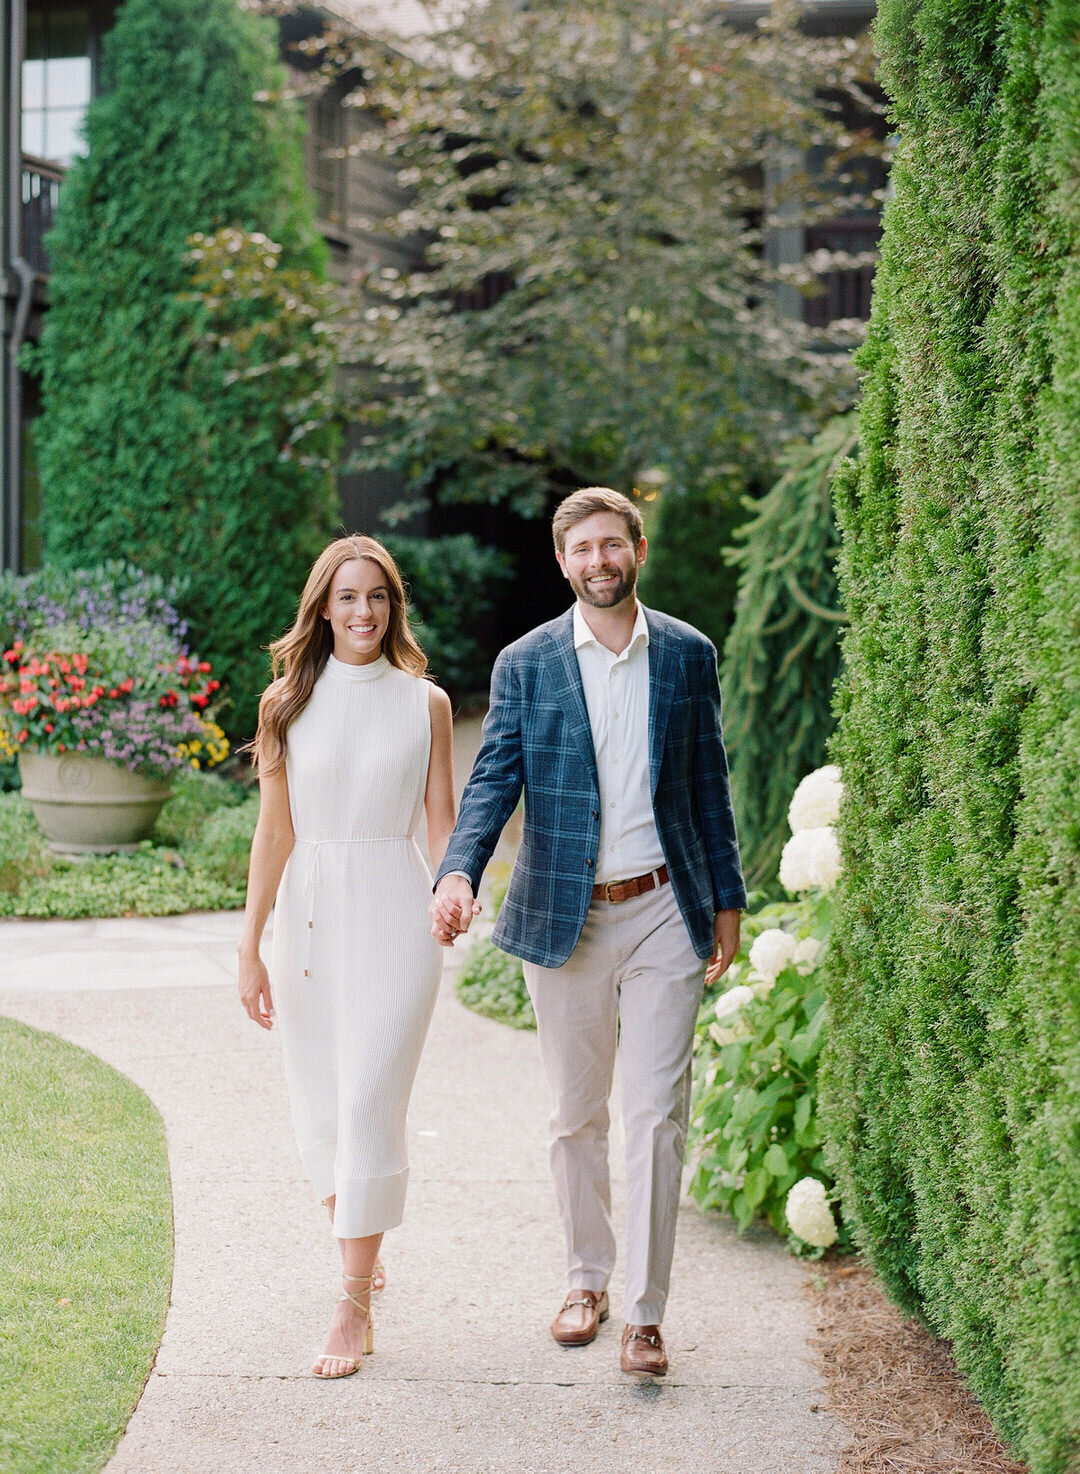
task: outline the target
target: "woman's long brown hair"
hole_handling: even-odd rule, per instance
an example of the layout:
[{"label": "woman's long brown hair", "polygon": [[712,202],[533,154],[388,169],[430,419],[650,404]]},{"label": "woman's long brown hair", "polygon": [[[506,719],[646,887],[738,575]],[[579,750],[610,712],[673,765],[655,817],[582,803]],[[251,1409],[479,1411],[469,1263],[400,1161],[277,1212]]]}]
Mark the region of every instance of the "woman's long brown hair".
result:
[{"label": "woman's long brown hair", "polygon": [[408,625],[406,593],[400,571],[390,553],[370,536],[354,535],[334,540],[322,552],[311,569],[300,598],[297,617],[290,629],[269,647],[273,680],[260,699],[257,733],[251,747],[255,764],[264,775],[274,773],[285,761],[287,729],[305,707],[333,649],[333,634],[329,621],[323,618],[333,578],[342,564],[355,559],[367,559],[375,563],[383,574],[390,600],[388,628],[382,642],[382,652],[391,664],[419,678],[427,673],[427,658]]}]

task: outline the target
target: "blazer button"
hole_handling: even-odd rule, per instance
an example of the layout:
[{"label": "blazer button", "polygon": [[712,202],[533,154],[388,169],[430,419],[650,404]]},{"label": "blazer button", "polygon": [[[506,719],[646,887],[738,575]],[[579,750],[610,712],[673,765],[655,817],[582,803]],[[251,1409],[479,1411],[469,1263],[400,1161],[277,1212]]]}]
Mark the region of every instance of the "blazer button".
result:
[{"label": "blazer button", "polygon": [[596,821],[600,819],[600,814],[598,810],[594,809],[591,811],[592,815],[592,820]]},{"label": "blazer button", "polygon": [[587,858],[585,862],[588,868],[592,868],[594,864],[593,858]]}]

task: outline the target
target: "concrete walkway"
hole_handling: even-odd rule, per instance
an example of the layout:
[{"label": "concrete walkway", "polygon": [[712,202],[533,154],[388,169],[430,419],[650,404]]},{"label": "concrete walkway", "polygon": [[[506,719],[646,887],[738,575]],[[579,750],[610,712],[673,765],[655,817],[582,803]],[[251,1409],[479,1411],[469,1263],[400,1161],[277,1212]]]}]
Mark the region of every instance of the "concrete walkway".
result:
[{"label": "concrete walkway", "polygon": [[[477,1017],[456,1002],[452,981],[462,955],[451,952],[409,1114],[411,1177],[405,1223],[384,1240],[388,1287],[376,1301],[375,1353],[355,1377],[325,1384],[308,1376],[336,1295],[339,1262],[325,1216],[300,1168],[289,1118],[278,1037],[251,1024],[236,999],[236,912],[155,919],[0,923],[0,1011],[89,1048],[137,1082],[160,1109],[167,1129],[175,1218],[175,1265],[171,1308],[157,1364],[107,1474],[660,1474],[829,1474],[845,1438],[817,1407],[825,1396],[806,1349],[809,1321],[802,1266],[764,1229],[738,1240],[727,1220],[703,1217],[689,1199],[683,1203],[665,1335],[673,1368],[661,1386],[642,1386],[619,1373],[621,1274],[612,1284],[613,1316],[590,1347],[563,1351],[546,1330],[564,1292],[563,1250],[545,1153],[547,1098],[535,1037]],[[455,723],[455,769],[461,786],[479,744],[479,721]],[[612,1162],[620,1244],[622,1139],[617,1098],[613,1103]],[[494,858],[512,859],[517,818],[508,825]]]},{"label": "concrete walkway", "polygon": [[617,1315],[587,1349],[561,1350],[546,1333],[563,1288],[562,1251],[543,1145],[547,1100],[534,1037],[482,1019],[457,1004],[449,965],[409,1116],[412,1182],[405,1224],[386,1238],[388,1287],[377,1303],[376,1352],[353,1379],[321,1384],[306,1374],[327,1322],[336,1280],[336,1250],[295,1155],[277,1039],[249,1023],[236,1000],[234,959],[238,914],[159,919],[0,923],[0,1011],[90,1048],[136,1081],[159,1107],[168,1132],[176,1231],[174,1298],[154,1371],[109,1474],[518,1474],[594,1469],[629,1474],[828,1474],[836,1430],[816,1408],[822,1393],[804,1347],[808,1326],[802,1267],[765,1233],[738,1241],[726,1221],[704,1218],[689,1201],[682,1210],[667,1334],[673,1370],[663,1385],[642,1387],[619,1374]]}]

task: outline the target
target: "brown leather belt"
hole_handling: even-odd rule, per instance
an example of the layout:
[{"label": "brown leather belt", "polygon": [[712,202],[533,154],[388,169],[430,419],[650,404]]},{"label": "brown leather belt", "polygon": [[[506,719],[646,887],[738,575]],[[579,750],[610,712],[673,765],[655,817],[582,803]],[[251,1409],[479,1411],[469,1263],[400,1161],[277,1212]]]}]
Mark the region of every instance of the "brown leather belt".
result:
[{"label": "brown leather belt", "polygon": [[649,892],[667,883],[670,875],[665,864],[658,869],[643,875],[616,882],[599,883],[594,886],[592,892],[592,900],[605,900],[613,905]]}]

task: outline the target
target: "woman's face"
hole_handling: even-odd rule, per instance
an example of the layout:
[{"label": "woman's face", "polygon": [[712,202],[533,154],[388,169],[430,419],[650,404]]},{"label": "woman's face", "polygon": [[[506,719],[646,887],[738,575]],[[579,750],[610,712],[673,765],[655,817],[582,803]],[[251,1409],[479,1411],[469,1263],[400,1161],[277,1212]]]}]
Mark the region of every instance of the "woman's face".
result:
[{"label": "woman's face", "polygon": [[338,660],[355,665],[367,664],[378,658],[389,622],[390,608],[390,592],[378,563],[366,558],[357,558],[343,563],[334,574],[323,616],[329,620],[334,639],[333,654]]}]

